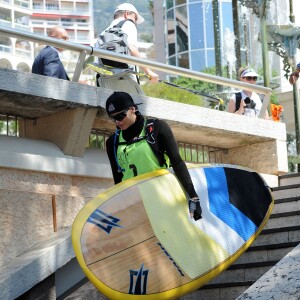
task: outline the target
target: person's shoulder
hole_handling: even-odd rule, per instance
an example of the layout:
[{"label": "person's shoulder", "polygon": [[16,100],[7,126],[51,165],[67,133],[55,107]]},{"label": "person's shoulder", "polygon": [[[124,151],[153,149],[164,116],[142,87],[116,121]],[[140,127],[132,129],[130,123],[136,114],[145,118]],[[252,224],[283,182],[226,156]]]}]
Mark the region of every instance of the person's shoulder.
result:
[{"label": "person's shoulder", "polygon": [[261,102],[261,98],[259,94],[255,92],[252,92],[252,97],[250,97],[254,100],[260,100]]},{"label": "person's shoulder", "polygon": [[129,23],[124,17],[120,17],[118,18],[113,20],[109,26],[108,28],[114,27],[115,26],[121,23],[122,21],[123,23],[123,25],[127,23]]},{"label": "person's shoulder", "polygon": [[153,123],[155,124],[159,124],[164,123],[166,122],[162,120],[154,117],[148,117],[146,118],[147,122],[148,123],[154,122]]},{"label": "person's shoulder", "polygon": [[44,47],[41,51],[42,52],[51,52],[56,50],[54,48],[50,46],[48,46]]},{"label": "person's shoulder", "polygon": [[37,54],[42,55],[43,55],[49,51],[48,47],[49,49],[49,46],[47,46],[43,48],[39,51],[39,53]]},{"label": "person's shoulder", "polygon": [[35,59],[35,61],[42,59],[49,55],[49,54],[51,50],[48,49],[52,47],[46,46],[46,47],[42,48],[37,55]]},{"label": "person's shoulder", "polygon": [[59,55],[57,50],[50,46],[45,47],[47,48],[43,48],[45,49],[43,53],[43,57],[45,57],[45,59],[50,60],[56,61],[60,60]]},{"label": "person's shoulder", "polygon": [[154,130],[157,131],[162,130],[168,128],[169,128],[169,126],[167,122],[161,119],[151,118],[147,118],[147,122],[152,121],[153,121],[154,125]]},{"label": "person's shoulder", "polygon": [[106,143],[106,147],[109,148],[111,147],[109,146],[113,146],[114,142],[115,133],[113,133],[107,138]]},{"label": "person's shoulder", "polygon": [[113,140],[116,132],[112,133],[110,135],[107,139],[107,141],[109,141]]},{"label": "person's shoulder", "polygon": [[236,91],[238,92],[233,93],[230,98],[230,100],[236,101],[236,97],[238,93],[241,93],[241,91]]},{"label": "person's shoulder", "polygon": [[47,46],[41,50],[40,53],[40,54],[44,56],[47,55],[57,55],[58,57],[58,54],[56,50],[52,47],[51,46]]},{"label": "person's shoulder", "polygon": [[242,91],[240,91],[242,99],[246,98],[247,96],[247,95],[244,91],[243,89]]},{"label": "person's shoulder", "polygon": [[135,30],[137,30],[135,23],[131,20],[125,20],[125,21],[122,26],[122,29]]},{"label": "person's shoulder", "polygon": [[120,18],[116,19],[112,20],[112,21],[109,26],[105,29],[102,31],[104,32],[110,28],[111,28],[118,24],[122,19],[123,18]]}]

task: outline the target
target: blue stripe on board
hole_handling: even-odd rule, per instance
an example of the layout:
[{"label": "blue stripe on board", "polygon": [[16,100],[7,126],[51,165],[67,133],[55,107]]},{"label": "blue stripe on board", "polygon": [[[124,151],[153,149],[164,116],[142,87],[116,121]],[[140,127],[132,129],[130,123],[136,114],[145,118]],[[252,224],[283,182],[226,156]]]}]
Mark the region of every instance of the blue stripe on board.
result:
[{"label": "blue stripe on board", "polygon": [[257,231],[257,227],[252,221],[233,205],[230,202],[226,177],[224,170],[221,166],[216,168],[203,168],[206,176],[208,192],[210,208],[210,211],[235,231],[246,241]]}]

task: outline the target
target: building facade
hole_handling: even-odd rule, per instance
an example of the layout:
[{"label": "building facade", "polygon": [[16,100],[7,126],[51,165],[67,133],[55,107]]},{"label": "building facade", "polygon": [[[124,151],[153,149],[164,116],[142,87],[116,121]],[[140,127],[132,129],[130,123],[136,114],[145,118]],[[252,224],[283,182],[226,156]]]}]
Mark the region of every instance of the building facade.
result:
[{"label": "building facade", "polygon": [[[33,43],[23,40],[17,39],[12,37],[0,36],[0,67],[3,68],[13,69],[21,71],[30,71],[33,58]],[[32,13],[32,0],[23,0],[19,1],[9,0],[0,0],[0,26],[12,28],[25,31],[32,31],[30,27],[30,17]]]},{"label": "building facade", "polygon": [[[237,38],[240,45],[241,55],[241,65],[250,65],[258,69],[262,66],[262,62],[260,28],[259,20],[252,10],[244,6],[240,5],[239,0],[237,12],[239,22],[239,38],[233,34],[233,8],[231,0],[221,0],[217,1],[209,0],[154,0],[154,35],[157,57],[158,61],[181,67],[191,69],[195,71],[202,71],[206,68],[211,67],[216,65],[215,55],[217,46],[220,48],[222,65],[235,64],[236,59],[234,49],[234,43]],[[289,0],[278,0],[269,2],[266,15],[267,19],[266,24],[289,24]],[[270,68],[279,71],[278,58],[271,50],[269,53],[271,65]],[[300,24],[300,17],[298,7],[300,5],[297,1],[293,1],[294,5],[295,25]],[[216,41],[219,39],[219,46]],[[217,6],[213,4],[217,2]]]},{"label": "building facade", "polygon": [[[57,1],[45,0],[0,0],[0,25],[26,31],[46,36],[49,29],[55,26],[60,26],[66,29],[70,38],[70,41],[86,45],[92,45],[94,40],[93,11],[93,0],[61,0]],[[34,58],[41,48],[45,46],[22,40],[14,39],[16,38],[2,36],[0,39],[0,67],[22,71],[30,72]],[[66,50],[63,54],[62,60],[69,74],[73,72],[78,58],[78,53],[73,53]]]},{"label": "building facade", "polygon": [[30,24],[33,29],[33,33],[44,35],[47,35],[47,31],[54,26],[59,26],[64,27],[67,31],[71,41],[77,43],[88,45],[90,45],[94,37],[94,34],[92,1],[88,0],[75,0],[71,1],[63,0],[56,1],[42,0],[33,0],[33,11],[30,20]]},{"label": "building facade", "polygon": [[[214,29],[216,17],[214,13],[213,0],[154,0],[154,43],[156,50],[156,58],[160,62],[201,72],[207,68],[216,66],[216,33]],[[239,40],[241,55],[240,61],[237,61],[234,43],[237,37],[233,34],[233,9],[231,0],[218,0],[218,12],[219,22],[217,22],[219,39],[219,48],[222,67],[227,66],[230,78],[236,78],[236,70],[241,66],[250,66],[261,72],[263,66],[261,31],[261,26],[259,18],[251,9],[241,5],[238,0]],[[285,75],[283,59],[273,51],[268,51],[268,59],[271,87],[277,95],[279,103],[284,106],[283,122],[287,124],[287,131],[292,134],[295,130],[294,111],[292,88]],[[268,1],[266,16],[267,33],[270,25],[277,25],[294,26],[300,30],[299,1],[291,0]],[[290,24],[291,2],[293,6],[294,24]],[[299,49],[297,49],[298,63],[300,60]],[[262,77],[257,84],[264,84]],[[268,34],[268,44],[271,38]]]},{"label": "building facade", "polygon": [[[215,65],[215,45],[214,30],[213,7],[212,1],[179,1],[167,0],[165,8],[165,14],[166,26],[165,30],[166,36],[166,51],[167,59],[169,64],[194,70],[199,71]],[[219,3],[219,13],[220,35],[224,36],[226,28],[233,31],[232,14],[232,7],[231,0],[221,0]],[[224,45],[222,42],[221,49]]]}]

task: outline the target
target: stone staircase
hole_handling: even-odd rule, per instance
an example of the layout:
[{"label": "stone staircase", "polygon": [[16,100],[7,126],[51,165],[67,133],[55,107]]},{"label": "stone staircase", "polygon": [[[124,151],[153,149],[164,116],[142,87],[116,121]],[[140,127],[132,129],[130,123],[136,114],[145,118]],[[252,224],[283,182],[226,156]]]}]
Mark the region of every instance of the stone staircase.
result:
[{"label": "stone staircase", "polygon": [[300,173],[296,174],[279,176],[279,187],[273,188],[273,193],[275,204],[272,214],[264,229],[252,245],[238,260],[219,276],[200,289],[192,293],[181,298],[183,300],[201,299],[228,300],[236,299],[240,295],[257,280],[294,248],[300,243]]}]

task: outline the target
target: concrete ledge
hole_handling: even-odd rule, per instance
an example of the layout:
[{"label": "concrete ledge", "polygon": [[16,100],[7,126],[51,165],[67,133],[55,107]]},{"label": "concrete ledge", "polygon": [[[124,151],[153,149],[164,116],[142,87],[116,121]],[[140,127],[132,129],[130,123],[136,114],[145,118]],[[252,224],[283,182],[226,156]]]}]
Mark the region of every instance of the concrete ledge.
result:
[{"label": "concrete ledge", "polygon": [[300,292],[300,244],[295,248],[280,261],[249,288],[240,296],[236,300],[244,300],[249,299],[254,300],[282,299],[288,299],[293,300],[299,299]]},{"label": "concrete ledge", "polygon": [[112,179],[112,176],[109,161],[106,153],[104,150],[94,149],[86,149],[85,153],[83,157],[75,157],[64,155],[60,149],[55,144],[46,141],[26,139],[7,136],[0,136],[0,166],[3,167],[28,170],[33,171],[38,171],[72,175]]},{"label": "concrete ledge", "polygon": [[[82,158],[69,156],[64,155],[60,149],[53,143],[45,141],[26,139],[8,136],[0,136],[0,167],[14,168],[35,171],[49,172],[72,175],[111,179],[112,177],[109,161],[105,150],[93,149],[86,149],[84,156]],[[261,174],[267,184],[271,187],[278,187],[278,176],[267,174]]]},{"label": "concrete ledge", "polygon": [[[135,100],[144,104],[138,107],[144,115],[164,119],[170,124],[179,141],[202,144],[221,147],[225,149],[245,145],[273,140],[286,141],[286,128],[284,123],[254,118],[247,118],[243,116],[201,107],[137,95],[132,95]],[[114,125],[105,114],[105,103],[112,90],[90,86],[53,78],[22,72],[4,69],[0,69],[0,96],[1,112],[24,117],[35,118],[78,107],[93,108],[99,108],[97,119],[95,122],[96,128],[104,128],[115,129]]]},{"label": "concrete ledge", "polygon": [[95,87],[55,78],[19,71],[4,69],[0,68],[0,102],[2,113],[6,113],[12,115],[22,116],[30,118],[34,118],[51,114],[60,111],[81,106],[94,108],[99,106],[98,99],[101,99],[98,94],[99,90]]},{"label": "concrete ledge", "polygon": [[[155,113],[155,117],[167,120],[173,125],[174,129],[182,127],[185,128],[193,128],[196,126],[199,131],[203,134],[201,131],[204,127],[215,130],[215,134],[223,130],[223,134],[232,132],[235,133],[236,137],[240,138],[239,134],[243,134],[244,138],[240,141],[240,145],[247,144],[248,134],[249,137],[254,136],[261,138],[284,140],[286,139],[285,124],[283,123],[267,120],[255,118],[246,118],[246,116],[229,113],[225,111],[221,111],[170,101],[147,97],[145,98],[140,98],[144,104],[138,107],[145,116],[151,116]],[[230,139],[233,137],[224,135],[222,140]],[[230,144],[229,147],[223,145],[223,148],[231,148]],[[210,134],[206,134],[211,140]],[[135,96],[136,99],[139,96]]]},{"label": "concrete ledge", "polygon": [[[36,125],[27,123],[22,128],[21,136],[39,139],[50,140],[62,148],[64,153],[68,155],[79,156],[83,155],[85,145],[91,128],[110,131],[115,130],[115,124],[106,116],[105,107],[106,98],[114,91],[107,89],[94,87],[29,73],[0,69],[0,99],[1,113],[34,119]],[[169,123],[177,141],[219,148],[223,149],[222,162],[244,166],[261,173],[276,175],[284,174],[288,171],[286,141],[286,129],[285,124],[268,120],[246,117],[226,112],[159,99],[137,95],[133,95],[134,100],[144,104],[138,107],[146,117],[153,117],[163,119]],[[81,126],[85,131],[80,130],[77,123],[82,119],[82,115],[87,115]]]},{"label": "concrete ledge", "polygon": [[74,254],[71,241],[71,227],[59,231],[46,240],[40,243],[11,262],[0,268],[0,294],[2,300],[9,300],[14,299],[21,295],[52,274],[59,268],[63,266],[73,258]]}]

